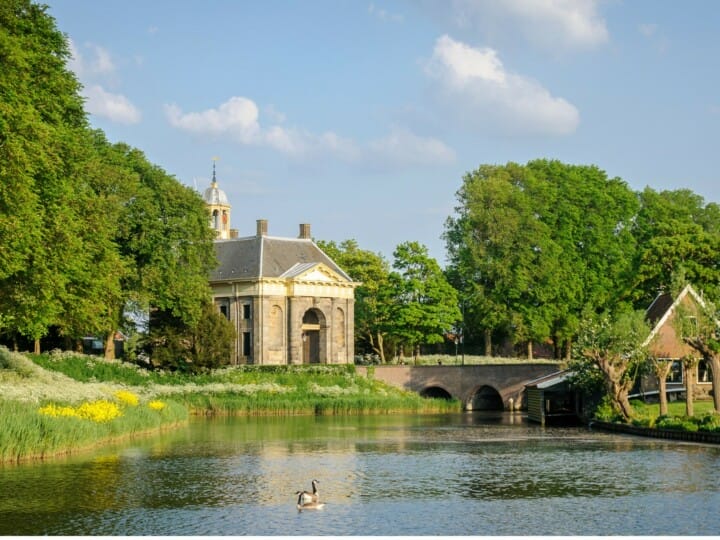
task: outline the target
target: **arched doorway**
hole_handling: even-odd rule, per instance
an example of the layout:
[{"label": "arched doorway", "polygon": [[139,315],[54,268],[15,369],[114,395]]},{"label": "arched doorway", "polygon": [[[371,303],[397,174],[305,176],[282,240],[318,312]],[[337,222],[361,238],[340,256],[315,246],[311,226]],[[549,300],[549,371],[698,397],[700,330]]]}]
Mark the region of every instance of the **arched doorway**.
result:
[{"label": "arched doorway", "polygon": [[302,328],[303,356],[302,360],[304,364],[310,364],[321,363],[324,353],[323,340],[326,330],[323,313],[318,310],[313,308],[305,312],[302,321]]},{"label": "arched doorway", "polygon": [[436,386],[432,386],[423,389],[420,393],[420,396],[426,398],[436,398],[450,400],[452,399],[452,395],[446,390],[440,387]]},{"label": "arched doorway", "polygon": [[471,410],[504,410],[504,404],[502,398],[497,390],[489,386],[482,386],[476,391],[471,400]]}]

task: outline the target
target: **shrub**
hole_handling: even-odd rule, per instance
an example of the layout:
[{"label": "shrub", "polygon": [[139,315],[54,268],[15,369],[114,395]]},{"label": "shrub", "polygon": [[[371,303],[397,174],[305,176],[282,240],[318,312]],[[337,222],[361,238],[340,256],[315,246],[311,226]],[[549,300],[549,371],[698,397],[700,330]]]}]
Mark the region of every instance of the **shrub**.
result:
[{"label": "shrub", "polygon": [[667,416],[663,415],[656,420],[655,427],[659,429],[664,429],[695,432],[693,431],[698,431],[698,426],[693,418]]},{"label": "shrub", "polygon": [[605,396],[602,400],[597,407],[595,411],[595,419],[605,422],[619,422],[623,421],[623,417],[616,411],[613,408],[609,397]]},{"label": "shrub", "polygon": [[704,415],[698,419],[699,431],[715,432],[720,432],[720,413],[713,412]]}]

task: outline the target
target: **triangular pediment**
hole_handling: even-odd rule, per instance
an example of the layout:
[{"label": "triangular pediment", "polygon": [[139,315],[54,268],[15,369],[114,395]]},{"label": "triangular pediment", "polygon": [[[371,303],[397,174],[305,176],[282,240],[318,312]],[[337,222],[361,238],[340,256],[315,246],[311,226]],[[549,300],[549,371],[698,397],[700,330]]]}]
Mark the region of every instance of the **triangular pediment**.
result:
[{"label": "triangular pediment", "polygon": [[341,282],[346,283],[348,280],[322,263],[297,263],[283,274],[282,277],[298,282],[317,282],[336,283]]},{"label": "triangular pediment", "polygon": [[[678,306],[685,301],[693,301],[704,308],[706,305],[704,299],[694,289],[689,283],[684,288],[675,299],[670,302],[666,302],[666,306],[661,306],[660,312],[658,313],[650,334],[645,340],[644,345],[648,345],[659,332],[662,327],[670,320]],[[660,294],[655,300],[648,309],[645,315],[652,310],[655,305],[660,303],[664,295]]]}]

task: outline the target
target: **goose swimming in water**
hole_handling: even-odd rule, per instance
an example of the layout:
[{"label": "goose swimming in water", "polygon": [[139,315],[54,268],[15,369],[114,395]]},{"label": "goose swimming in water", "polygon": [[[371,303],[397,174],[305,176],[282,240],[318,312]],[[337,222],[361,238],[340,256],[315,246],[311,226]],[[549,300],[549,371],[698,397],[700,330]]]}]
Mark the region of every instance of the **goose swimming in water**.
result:
[{"label": "goose swimming in water", "polygon": [[318,501],[307,502],[303,502],[303,492],[298,492],[300,493],[298,497],[297,506],[298,511],[309,510],[321,510],[325,504]]},{"label": "goose swimming in water", "polygon": [[312,493],[305,491],[297,491],[295,495],[299,495],[298,500],[298,504],[317,503],[319,502],[319,492],[317,486],[319,483],[319,481],[314,479],[311,481],[312,485]]},{"label": "goose swimming in water", "polygon": [[297,503],[297,507],[299,511],[306,510],[319,510],[324,507],[324,503],[320,503],[319,492],[317,488],[318,480],[312,480],[312,485],[313,489],[312,493],[305,491],[297,491],[298,498]]}]

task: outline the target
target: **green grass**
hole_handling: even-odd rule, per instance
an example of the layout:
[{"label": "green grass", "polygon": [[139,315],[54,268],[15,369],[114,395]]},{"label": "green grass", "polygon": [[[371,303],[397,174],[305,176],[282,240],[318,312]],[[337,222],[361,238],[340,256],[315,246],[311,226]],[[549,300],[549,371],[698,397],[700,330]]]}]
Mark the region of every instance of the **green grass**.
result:
[{"label": "green grass", "polygon": [[693,405],[694,413],[692,417],[686,416],[686,405],[684,401],[676,401],[668,403],[668,414],[660,417],[659,404],[647,403],[634,399],[631,403],[636,414],[632,422],[636,426],[685,431],[697,431],[720,432],[720,415],[714,409],[714,403],[710,400],[694,401]]},{"label": "green grass", "polygon": [[[131,364],[78,354],[56,353],[37,356],[19,354],[0,349],[0,461],[11,461],[74,451],[115,437],[127,436],[183,421],[190,414],[259,415],[316,415],[454,412],[460,410],[460,402],[456,400],[427,399],[368,377],[358,375],[354,365],[240,366],[214,370],[199,375],[181,374],[164,371],[151,371]],[[73,409],[98,400],[117,400],[118,390],[137,394],[141,406],[124,406],[122,416],[107,422],[96,422],[74,417],[57,417],[40,414],[39,409],[48,403]],[[161,412],[147,408],[149,401],[158,399],[168,404]]]},{"label": "green grass", "polygon": [[56,417],[40,414],[38,405],[14,401],[0,400],[0,461],[20,461],[25,459],[42,458],[54,455],[73,452],[116,438],[130,436],[186,421],[188,417],[187,410],[183,405],[170,401],[165,402],[165,407],[159,411],[155,411],[146,406],[127,407],[119,418],[106,422],[99,422],[73,417]]}]

